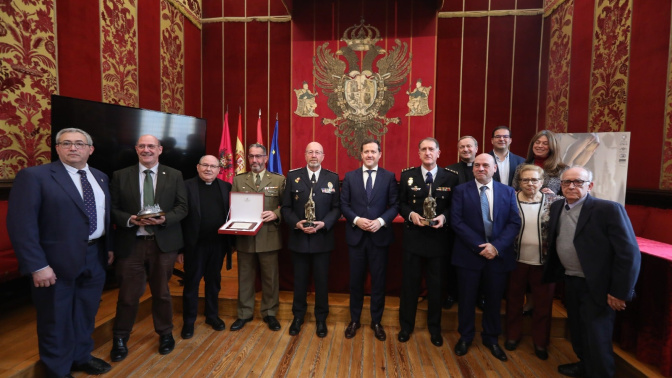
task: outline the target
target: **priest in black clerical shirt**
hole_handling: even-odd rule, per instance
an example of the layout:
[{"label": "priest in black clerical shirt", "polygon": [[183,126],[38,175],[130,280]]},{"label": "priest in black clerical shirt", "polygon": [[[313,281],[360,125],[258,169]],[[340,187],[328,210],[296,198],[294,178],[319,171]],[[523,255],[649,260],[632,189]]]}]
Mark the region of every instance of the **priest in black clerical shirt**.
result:
[{"label": "priest in black clerical shirt", "polygon": [[[189,209],[187,217],[183,219],[182,224],[184,239],[184,248],[178,257],[178,262],[183,262],[185,272],[183,298],[183,318],[184,322],[181,334],[182,338],[188,339],[194,336],[194,324],[197,317],[199,282],[204,277],[205,285],[205,323],[211,326],[214,330],[221,331],[225,329],[225,323],[218,317],[218,296],[221,286],[221,271],[224,259],[231,252],[231,244],[227,235],[218,234],[218,230],[225,222],[226,215],[229,210],[229,195],[231,188],[231,184],[217,178],[220,171],[219,161],[215,156],[207,155],[201,158],[197,166],[198,176],[191,179],[185,180]],[[230,269],[229,263],[226,269]]]},{"label": "priest in black clerical shirt", "polygon": [[458,172],[459,184],[474,180],[474,176],[472,166],[478,151],[478,142],[473,136],[462,136],[459,140],[457,145],[460,161],[447,167]]}]

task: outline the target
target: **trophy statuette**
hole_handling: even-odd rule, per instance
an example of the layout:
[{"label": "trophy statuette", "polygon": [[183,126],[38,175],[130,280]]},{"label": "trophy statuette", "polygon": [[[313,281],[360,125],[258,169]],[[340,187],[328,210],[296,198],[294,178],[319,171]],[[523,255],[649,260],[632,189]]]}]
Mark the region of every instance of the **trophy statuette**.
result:
[{"label": "trophy statuette", "polygon": [[315,203],[313,199],[312,200],[313,194],[313,189],[311,188],[308,200],[304,206],[305,212],[306,221],[303,225],[304,228],[315,227],[315,223],[316,218],[315,213]]},{"label": "trophy statuette", "polygon": [[429,184],[429,192],[423,203],[423,215],[424,219],[420,222],[426,226],[433,226],[439,223],[433,220],[436,216],[436,208],[437,204],[435,198],[432,197],[431,192],[431,184]]},{"label": "trophy statuette", "polygon": [[151,218],[158,218],[165,215],[165,214],[160,207],[160,205],[156,204],[154,205],[149,205],[142,208],[137,214],[137,219],[139,220]]}]

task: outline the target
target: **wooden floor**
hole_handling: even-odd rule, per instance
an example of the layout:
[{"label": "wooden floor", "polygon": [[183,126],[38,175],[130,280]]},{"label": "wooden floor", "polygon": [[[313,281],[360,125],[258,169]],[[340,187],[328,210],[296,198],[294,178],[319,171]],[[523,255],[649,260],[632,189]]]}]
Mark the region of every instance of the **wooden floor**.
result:
[{"label": "wooden floor", "polygon": [[[291,292],[282,292],[278,317],[283,328],[277,332],[271,331],[257,318],[237,332],[230,332],[228,328],[235,319],[237,288],[236,268],[223,272],[220,311],[228,329],[218,333],[205,324],[202,315],[197,319],[194,338],[183,341],[179,335],[182,326],[181,307],[181,289],[177,276],[171,279],[171,291],[174,298],[175,350],[165,357],[157,353],[158,337],[153,329],[149,289],[142,298],[137,322],[129,340],[129,355],[124,361],[112,364],[113,368],[105,377],[202,377],[206,376],[223,377],[512,377],[559,377],[557,365],[576,361],[569,341],[563,337],[564,331],[555,325],[547,362],[536,359],[530,336],[524,337],[518,349],[508,353],[509,362],[501,362],[493,357],[487,348],[480,344],[478,335],[466,356],[456,357],[452,348],[460,336],[456,331],[456,307],[444,311],[442,322],[444,345],[438,348],[431,344],[423,319],[427,303],[420,303],[416,330],[408,343],[400,343],[395,339],[398,332],[398,298],[388,297],[383,321],[388,337],[386,342],[377,341],[369,327],[364,325],[353,339],[344,339],[344,330],[348,322],[347,295],[330,295],[330,314],[328,320],[328,337],[321,339],[315,336],[315,324],[308,315],[299,337],[289,336],[288,329],[291,318]],[[34,309],[29,304],[0,314],[0,377],[42,377],[45,371],[38,360]],[[109,362],[111,331],[115,313],[117,290],[106,290],[103,295],[93,336],[96,348],[93,354]],[[630,355],[616,348],[618,377],[633,377],[661,376],[655,368],[640,363]],[[561,324],[565,316],[561,303],[554,305],[554,322]],[[361,319],[364,324],[368,315],[366,308]],[[76,378],[87,375],[75,372]],[[500,336],[500,346],[505,341]]]}]

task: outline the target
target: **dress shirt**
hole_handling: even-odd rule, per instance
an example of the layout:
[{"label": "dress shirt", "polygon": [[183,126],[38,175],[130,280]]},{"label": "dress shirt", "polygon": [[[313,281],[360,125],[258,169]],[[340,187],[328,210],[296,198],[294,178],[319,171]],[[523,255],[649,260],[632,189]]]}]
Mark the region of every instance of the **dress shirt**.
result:
[{"label": "dress shirt", "polygon": [[[375,182],[377,175],[378,166],[377,165],[371,169],[374,172],[371,172],[372,186],[373,189],[375,186]],[[364,187],[366,190],[366,183],[368,179],[369,173],[367,173],[368,168],[364,166],[362,166]],[[382,228],[386,225],[385,221],[381,218],[380,217],[376,219],[380,222]],[[353,226],[356,226],[357,220],[361,217],[357,216],[356,216],[353,221]]]},{"label": "dress shirt", "polygon": [[494,223],[493,210],[493,180],[491,179],[488,184],[484,185],[480,183],[476,180],[477,190],[479,198],[480,196],[480,189],[483,185],[484,186],[488,187],[488,190],[486,190],[486,196],[488,200],[489,209],[491,221],[492,219]]},{"label": "dress shirt", "polygon": [[505,158],[502,161],[495,152],[493,149],[494,158],[497,164],[501,183],[508,186],[509,184],[509,170],[510,166],[509,159],[510,152],[507,151]]},{"label": "dress shirt", "polygon": [[[144,202],[143,186],[144,186],[145,175],[144,171],[149,169],[153,172],[152,176],[154,191],[155,193],[157,183],[158,175],[158,164],[150,168],[146,167],[139,163],[139,173],[138,180],[139,178],[140,198],[140,204],[142,205]],[[150,235],[150,233],[146,231],[144,226],[139,226],[138,230],[135,235]],[[128,227],[132,227],[134,225],[130,223],[130,217],[127,223]]]},{"label": "dress shirt", "polygon": [[306,167],[308,175],[308,179],[309,181],[312,179],[313,173],[315,176],[315,182],[317,183],[319,180],[319,175],[321,171],[321,165],[320,167],[317,171],[313,172],[310,168]]},{"label": "dress shirt", "polygon": [[[102,189],[99,185],[95,177],[91,172],[87,163],[87,165],[83,168],[87,175],[87,179],[91,185],[94,193],[95,203],[96,203],[97,227],[95,231],[89,237],[90,241],[99,238],[104,235],[105,231],[104,221],[105,213],[105,195]],[[83,191],[81,183],[81,176],[78,172],[78,169],[63,163],[65,168],[76,187],[80,195],[83,199]]]}]

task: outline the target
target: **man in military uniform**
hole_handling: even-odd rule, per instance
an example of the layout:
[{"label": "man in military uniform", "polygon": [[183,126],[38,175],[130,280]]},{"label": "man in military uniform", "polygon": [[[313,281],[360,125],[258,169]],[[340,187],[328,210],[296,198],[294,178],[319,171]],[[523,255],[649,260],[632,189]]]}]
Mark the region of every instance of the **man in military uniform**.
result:
[{"label": "man in military uniform", "polygon": [[[324,157],[323,147],[318,142],[312,142],[307,145],[305,152],[307,166],[289,171],[287,178],[287,187],[283,194],[282,215],[290,228],[288,246],[291,251],[294,271],[294,294],[292,310],[294,317],[288,333],[293,336],[298,334],[303,323],[307,308],[306,300],[309,275],[312,267],[315,289],[315,303],[316,335],[321,338],[327,336],[326,318],[329,312],[327,287],[330,253],[334,248],[334,226],[340,215],[339,175],[320,167]],[[304,207],[312,192],[315,205],[315,220],[310,226],[306,226],[306,211]]]},{"label": "man in military uniform", "polygon": [[[432,343],[436,346],[440,346],[444,343],[441,334],[441,293],[444,259],[448,249],[451,190],[458,184],[458,173],[451,169],[439,167],[436,162],[440,154],[438,141],[433,138],[425,138],[419,142],[419,156],[422,162],[422,166],[408,168],[402,171],[400,182],[400,214],[405,220],[403,243],[404,253],[402,289],[400,299],[400,331],[397,338],[401,342],[407,342],[414,329],[417,305],[423,268],[426,272],[426,280],[428,291],[428,316],[427,323]],[[423,207],[426,198],[431,195],[436,201],[436,216],[432,219],[425,219]],[[432,221],[429,225],[424,221]]]},{"label": "man in military uniform", "polygon": [[262,296],[260,310],[263,320],[271,330],[276,331],[282,329],[276,317],[279,305],[279,280],[278,253],[282,246],[280,227],[281,216],[280,211],[281,200],[285,185],[285,176],[265,170],[268,159],[266,147],[260,144],[251,144],[248,149],[248,160],[251,171],[234,176],[232,192],[241,192],[264,193],[264,207],[261,217],[264,223],[257,234],[253,236],[236,236],[236,244],[238,267],[238,283],[239,281],[237,319],[231,326],[231,331],[238,331],[253,318],[255,299],[255,278],[258,264],[261,272]]}]

